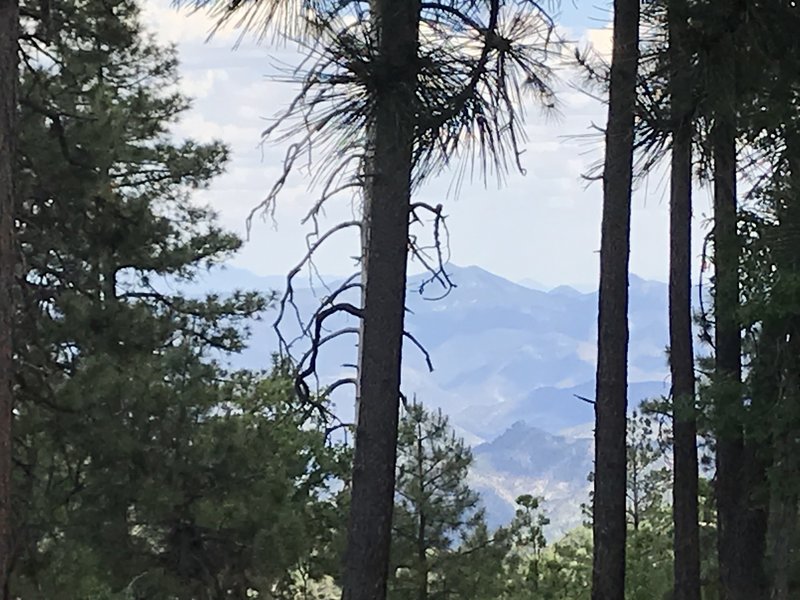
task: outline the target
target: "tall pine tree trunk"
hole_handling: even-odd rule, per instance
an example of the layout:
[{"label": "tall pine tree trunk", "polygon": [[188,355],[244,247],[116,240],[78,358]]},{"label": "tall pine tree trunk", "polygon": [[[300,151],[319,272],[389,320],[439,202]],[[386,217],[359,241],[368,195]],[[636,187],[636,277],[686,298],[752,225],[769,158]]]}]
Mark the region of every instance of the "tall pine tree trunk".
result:
[{"label": "tall pine tree trunk", "polygon": [[368,154],[364,204],[362,318],[359,352],[358,409],[352,484],[352,493],[343,581],[343,600],[383,600],[386,595],[394,493],[402,341],[403,337],[412,158],[415,118],[418,41],[420,5],[418,0],[372,0],[370,4],[375,27],[377,89],[375,93],[374,120],[368,133]]},{"label": "tall pine tree trunk", "polygon": [[740,419],[741,407],[741,350],[740,331],[736,315],[739,301],[739,243],[737,235],[736,160],[736,132],[733,120],[718,110],[712,136],[714,160],[714,228],[715,284],[714,289],[716,409],[717,420],[716,485],[715,493],[718,511],[718,545],[720,576],[723,600],[734,600],[740,597],[737,591],[737,581],[741,579],[742,558],[737,537],[741,535],[741,512],[743,505],[743,437]]},{"label": "tall pine tree trunk", "polygon": [[715,92],[714,124],[711,134],[714,163],[714,222],[715,267],[714,306],[716,362],[715,366],[717,435],[716,494],[718,513],[718,548],[722,600],[758,600],[765,597],[764,557],[766,528],[765,511],[754,505],[757,489],[763,482],[763,469],[757,457],[756,448],[745,444],[743,416],[744,411],[742,391],[741,330],[738,314],[740,293],[739,270],[741,246],[737,230],[737,171],[736,150],[737,128],[737,94],[734,33],[740,7],[736,4],[725,0],[721,9],[727,27],[713,50],[712,63],[717,72],[718,82]]},{"label": "tall pine tree trunk", "polygon": [[593,600],[621,600],[624,596],[626,527],[626,440],[628,325],[628,297],[634,116],[639,48],[639,0],[614,0],[614,32],[605,158],[598,325],[598,360],[596,380],[595,481],[593,516],[594,545],[592,595]]},{"label": "tall pine tree trunk", "polygon": [[700,563],[699,550],[697,430],[695,408],[695,386],[691,315],[691,272],[692,148],[693,127],[691,63],[686,52],[685,39],[688,20],[686,0],[671,0],[669,7],[670,87],[672,110],[673,140],[671,162],[669,317],[670,343],[670,364],[672,385],[674,442],[673,516],[674,520],[674,570],[675,600],[700,600]]},{"label": "tall pine tree trunk", "polygon": [[17,100],[18,61],[19,9],[17,0],[0,0],[0,584],[3,590],[4,597],[8,597],[8,582],[11,548],[11,479],[12,371],[12,325],[14,313],[12,289],[14,282],[15,249],[14,240],[15,175],[16,163]]}]

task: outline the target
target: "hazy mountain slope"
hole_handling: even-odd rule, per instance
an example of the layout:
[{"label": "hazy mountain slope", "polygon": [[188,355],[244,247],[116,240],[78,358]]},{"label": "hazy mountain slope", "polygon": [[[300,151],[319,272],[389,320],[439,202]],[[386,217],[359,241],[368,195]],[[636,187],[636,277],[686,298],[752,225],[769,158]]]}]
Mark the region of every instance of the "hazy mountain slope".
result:
[{"label": "hazy mountain slope", "polygon": [[[592,398],[596,341],[596,294],[582,294],[573,289],[557,288],[549,292],[526,288],[497,277],[475,267],[454,269],[452,279],[459,286],[443,299],[431,304],[410,293],[408,327],[430,350],[436,369],[434,374],[422,376],[412,349],[405,371],[407,384],[426,380],[424,401],[442,406],[461,427],[486,440],[500,434],[515,421],[524,419],[528,424],[553,432],[593,420],[591,406],[574,398],[573,393]],[[646,396],[666,393],[667,290],[665,285],[631,277],[631,400],[637,401]]]},{"label": "hazy mountain slope", "polygon": [[[406,394],[416,394],[426,403],[443,408],[461,428],[473,435],[488,440],[519,419],[552,432],[592,420],[591,408],[572,397],[572,393],[593,396],[597,294],[583,294],[571,288],[557,288],[549,292],[527,288],[475,267],[452,267],[452,278],[457,286],[445,299],[430,301],[416,293],[421,277],[409,279],[407,328],[429,350],[436,371],[428,374],[422,354],[408,342],[404,351],[404,382]],[[667,336],[666,285],[631,277],[631,366],[632,400],[663,391],[667,373],[664,352]],[[257,369],[268,365],[270,354],[278,348],[273,326],[274,310],[252,325],[253,334],[248,349],[235,359],[235,365]],[[237,287],[271,289],[283,284],[283,278],[254,276],[244,271],[228,268],[193,286],[193,291],[227,291]],[[319,362],[323,382],[348,372],[340,365],[355,362],[355,337],[341,338],[325,347]],[[307,317],[326,290],[318,285],[314,290],[299,286],[295,295],[300,314]],[[288,313],[283,329],[288,339],[300,332],[294,314]],[[351,402],[351,389],[339,395],[345,411]],[[307,280],[298,280],[298,286],[309,285]],[[428,293],[436,295],[438,291],[429,286]],[[347,323],[344,316],[337,324]]]},{"label": "hazy mountain slope", "polygon": [[555,537],[580,524],[582,518],[580,504],[588,499],[589,485],[587,477],[592,468],[592,440],[584,438],[569,438],[550,434],[540,429],[531,427],[520,421],[516,423],[494,441],[474,447],[475,465],[471,474],[471,484],[482,493],[491,520],[494,525],[507,523],[514,513],[514,500],[521,494],[532,494],[544,497],[546,501],[544,506],[551,518],[551,527],[547,530],[548,537]]},{"label": "hazy mountain slope", "polygon": [[[443,299],[430,302],[418,293],[421,277],[409,278],[407,327],[429,351],[436,371],[428,373],[422,354],[410,342],[405,344],[403,372],[404,392],[448,413],[458,432],[475,448],[476,463],[472,476],[474,485],[483,492],[493,523],[504,522],[513,512],[513,500],[523,492],[547,496],[556,532],[580,522],[580,503],[586,500],[588,489],[586,477],[591,468],[591,405],[574,396],[594,397],[597,295],[564,286],[547,291],[513,283],[477,267],[451,267],[451,277],[457,287]],[[665,349],[667,341],[667,285],[630,277],[630,380],[629,399],[632,407],[642,399],[668,393]],[[190,286],[191,292],[228,291],[236,288],[283,289],[284,277],[259,277],[242,270],[226,269]],[[246,351],[235,358],[235,366],[258,368],[268,366],[270,354],[278,348],[272,325],[274,310],[252,325],[252,338]],[[353,372],[343,364],[356,362],[355,337],[350,335],[325,346],[318,365],[323,383]],[[301,316],[307,317],[327,290],[319,285],[310,290],[307,279],[298,281],[295,299]],[[344,419],[352,413],[353,389],[343,388],[335,396]],[[288,339],[300,332],[294,314],[289,312],[283,329]],[[430,285],[426,293],[434,297],[440,292]],[[330,323],[331,327],[346,323],[347,317]],[[357,301],[356,290],[348,300]]]},{"label": "hazy mountain slope", "polygon": [[[594,420],[593,407],[575,396],[592,400],[594,395],[594,382],[587,382],[580,385],[568,388],[560,388],[549,386],[534,389],[526,395],[518,399],[495,404],[490,403],[471,405],[453,415],[453,420],[482,438],[489,439],[497,435],[517,421],[533,424],[538,428],[550,432],[560,432]],[[667,387],[663,382],[633,382],[629,387],[629,396],[631,405],[645,399],[669,393]]]}]

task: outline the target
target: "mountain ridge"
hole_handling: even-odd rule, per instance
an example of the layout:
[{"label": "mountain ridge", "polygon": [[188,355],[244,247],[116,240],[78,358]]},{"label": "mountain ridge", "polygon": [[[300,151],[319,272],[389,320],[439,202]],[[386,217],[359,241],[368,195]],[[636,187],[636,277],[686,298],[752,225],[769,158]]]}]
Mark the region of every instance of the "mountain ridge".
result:
[{"label": "mountain ridge", "polygon": [[[515,498],[524,492],[545,496],[552,522],[549,532],[562,532],[581,523],[581,504],[589,498],[587,476],[592,467],[592,406],[576,397],[594,398],[597,292],[583,292],[566,285],[547,290],[535,289],[507,280],[475,265],[466,267],[450,266],[449,275],[456,287],[437,302],[417,293],[425,275],[410,275],[407,294],[407,328],[428,351],[435,370],[429,374],[424,356],[411,343],[405,343],[402,368],[404,393],[448,414],[455,430],[473,447],[475,462],[469,479],[483,496],[491,522],[500,525],[513,515]],[[629,401],[632,408],[644,398],[668,394],[667,347],[667,284],[630,276],[630,371]],[[248,347],[232,360],[232,367],[265,368],[277,346],[272,326],[274,311],[253,324]],[[344,364],[356,362],[355,336],[340,337],[324,347],[318,363],[321,384],[352,374]],[[257,285],[285,285],[285,277],[257,276],[236,268],[223,277],[210,276],[191,285],[192,293],[225,292]],[[300,316],[309,317],[326,288],[308,286],[307,276],[296,280],[295,299]],[[343,419],[352,419],[353,397],[350,389],[341,389],[332,397]],[[284,325],[288,338],[300,331],[290,320]],[[333,327],[356,324],[345,317],[329,324]],[[440,295],[433,282],[427,289],[428,296]],[[358,302],[357,289],[342,300]]]}]

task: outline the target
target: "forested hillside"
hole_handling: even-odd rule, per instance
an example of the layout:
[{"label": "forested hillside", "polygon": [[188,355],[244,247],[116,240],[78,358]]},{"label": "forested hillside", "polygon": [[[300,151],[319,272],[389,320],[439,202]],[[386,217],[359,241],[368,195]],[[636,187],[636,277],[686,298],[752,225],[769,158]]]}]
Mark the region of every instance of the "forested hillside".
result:
[{"label": "forested hillside", "polygon": [[[256,121],[269,116],[261,141],[284,155],[265,154],[271,184],[251,200],[243,237],[231,231],[205,193],[241,159],[219,127],[219,140],[197,124],[191,91],[203,96],[203,85],[185,83],[179,53],[144,16],[153,0],[0,0],[0,592],[3,600],[335,600],[789,600],[800,595],[798,548],[800,383],[800,9],[793,0],[614,0],[601,26],[614,32],[607,49],[576,42],[569,30],[590,17],[529,0],[204,0],[177,2],[168,14],[202,18],[210,34],[254,39],[287,98],[259,97],[261,115],[227,104],[218,110]],[[603,189],[597,293],[517,284],[477,267],[455,267],[450,241],[464,189],[545,168],[531,153],[530,123],[558,130],[566,90],[578,90],[608,114],[585,141],[605,150],[599,163],[575,158],[584,179]],[[663,174],[669,234],[667,283],[644,280],[631,273],[635,193]],[[270,255],[257,275],[231,265],[264,229],[253,227],[257,216],[274,220],[287,194],[302,201],[303,248],[287,276],[275,277]],[[347,231],[359,254],[340,258],[353,272],[323,277],[317,261]],[[429,181],[452,180],[448,196],[431,202]],[[699,228],[701,192],[712,197],[707,229]],[[472,243],[525,245],[530,239],[507,236]],[[236,70],[242,54],[231,52],[214,60]],[[556,247],[538,260],[557,263],[564,251]],[[529,189],[532,203],[548,191]]]}]

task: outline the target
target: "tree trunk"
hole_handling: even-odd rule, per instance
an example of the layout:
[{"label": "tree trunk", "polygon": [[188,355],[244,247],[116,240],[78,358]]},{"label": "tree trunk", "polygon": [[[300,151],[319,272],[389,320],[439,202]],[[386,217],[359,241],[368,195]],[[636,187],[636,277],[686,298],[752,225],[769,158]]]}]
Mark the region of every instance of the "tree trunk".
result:
[{"label": "tree trunk", "polygon": [[[760,484],[758,473],[760,469],[754,447],[745,447],[742,415],[744,411],[742,394],[741,329],[738,316],[740,287],[739,272],[741,246],[737,230],[736,139],[737,135],[735,54],[736,50],[733,28],[729,26],[715,47],[712,65],[717,69],[719,80],[715,94],[718,99],[714,112],[714,125],[711,133],[714,162],[714,204],[715,286],[714,306],[716,363],[715,367],[717,435],[716,494],[718,512],[718,549],[722,600],[757,600],[765,597],[764,553],[765,529],[764,511],[753,507],[755,487]],[[726,1],[724,8],[727,23],[736,23],[736,7]]]},{"label": "tree trunk", "polygon": [[672,387],[674,447],[673,512],[674,526],[674,600],[701,600],[699,547],[697,430],[695,406],[695,386],[691,315],[691,258],[692,172],[692,142],[693,132],[691,64],[686,53],[685,43],[688,15],[686,0],[671,0],[669,7],[670,89],[672,108],[673,143],[671,161],[669,304],[670,360]]},{"label": "tree trunk", "polygon": [[425,496],[426,492],[425,483],[424,453],[422,423],[417,424],[416,447],[416,458],[418,471],[417,474],[419,485],[419,497],[418,520],[417,543],[417,556],[419,572],[419,578],[417,594],[417,600],[427,600],[428,594],[427,538],[426,533],[427,524],[425,514]]},{"label": "tree trunk", "polygon": [[15,249],[14,238],[14,226],[17,114],[19,9],[17,0],[0,0],[0,584],[4,597],[8,597],[8,585],[11,549],[11,463],[12,387],[12,326],[14,313],[12,289],[14,284]]},{"label": "tree trunk", "polygon": [[358,410],[352,483],[352,494],[343,579],[343,600],[383,600],[386,595],[394,493],[402,343],[403,337],[412,157],[415,115],[419,18],[419,1],[371,0],[371,10],[376,32],[376,91],[373,122],[368,133],[369,143],[364,197],[362,318],[359,351]]},{"label": "tree trunk", "polygon": [[[762,320],[750,377],[750,394],[753,399],[753,406],[758,408],[757,421],[760,431],[756,432],[763,445],[770,449],[772,474],[769,483],[769,508],[767,560],[782,554],[785,539],[782,535],[790,531],[784,522],[782,500],[789,497],[783,493],[792,489],[782,483],[793,476],[781,471],[787,464],[783,459],[785,446],[783,437],[785,414],[784,396],[781,390],[785,364],[783,358],[785,347],[786,329],[783,317],[767,315]],[[769,574],[779,576],[779,572],[789,565],[776,565],[772,563]],[[780,531],[776,529],[776,525],[780,527]]]},{"label": "tree trunk", "polygon": [[419,577],[417,593],[417,600],[428,600],[428,573],[427,552],[425,531],[427,526],[424,512],[421,511],[419,515],[418,528],[417,553],[417,558],[419,566]]},{"label": "tree trunk", "polygon": [[770,510],[770,544],[769,553],[771,569],[771,579],[770,600],[790,600],[795,597],[791,593],[790,585],[793,565],[796,561],[792,556],[797,529],[798,509],[798,497],[796,493],[789,493],[771,499]]},{"label": "tree trunk", "polygon": [[624,596],[626,528],[626,442],[628,319],[628,272],[630,248],[630,218],[632,175],[634,114],[636,94],[635,87],[639,53],[639,0],[614,0],[614,34],[605,158],[598,325],[598,358],[596,382],[595,481],[593,516],[594,545],[592,595],[593,600],[621,600]]},{"label": "tree trunk", "polygon": [[743,472],[743,437],[740,419],[741,405],[741,350],[740,331],[736,314],[739,298],[739,244],[737,236],[737,223],[735,127],[717,114],[717,122],[712,132],[714,159],[714,226],[715,284],[714,289],[716,406],[717,430],[716,485],[715,493],[718,511],[718,549],[722,600],[734,600],[739,597],[736,586],[741,576],[737,573],[743,566],[738,540],[741,533],[741,513],[744,493],[741,488]]}]

